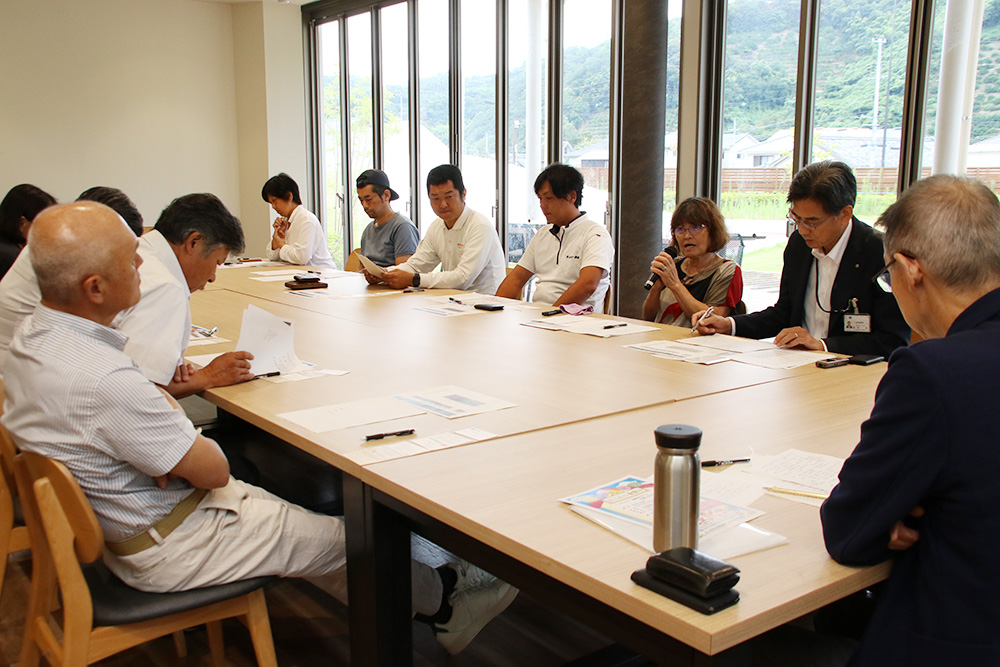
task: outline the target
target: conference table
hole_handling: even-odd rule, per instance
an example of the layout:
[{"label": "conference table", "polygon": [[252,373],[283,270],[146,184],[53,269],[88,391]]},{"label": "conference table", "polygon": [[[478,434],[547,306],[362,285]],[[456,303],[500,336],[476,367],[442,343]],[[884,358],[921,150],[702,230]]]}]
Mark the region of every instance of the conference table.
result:
[{"label": "conference table", "polygon": [[[824,551],[816,507],[765,495],[753,507],[767,512],[753,523],[788,537],[789,544],[731,559],[742,570],[739,605],[707,617],[632,584],[628,575],[649,556],[643,549],[569,511],[556,500],[627,474],[649,475],[655,453],[651,430],[663,423],[692,423],[704,429],[703,458],[724,458],[796,448],[846,457],[857,440],[861,421],[868,415],[884,365],[865,367],[771,369],[730,362],[704,366],[663,359],[622,347],[631,343],[691,336],[687,330],[657,325],[653,331],[608,339],[521,326],[539,315],[540,309],[531,305],[445,318],[422,310],[455,291],[401,293],[367,285],[360,276],[331,278],[329,288],[307,296],[286,291],[281,281],[260,281],[251,268],[221,270],[212,289],[192,296],[193,322],[218,329],[231,342],[197,348],[196,353],[234,349],[244,310],[252,304],[294,324],[297,356],[322,368],[346,370],[349,374],[278,384],[261,380],[205,392],[210,401],[344,471],[352,663],[395,665],[411,662],[408,565],[411,529],[656,660],[678,659],[693,664],[744,660],[746,640],[885,578],[888,567],[850,568],[836,565]],[[515,403],[512,408],[449,420],[434,414],[317,433],[280,416],[289,411],[422,390],[451,384]],[[414,428],[418,436],[435,435],[473,426],[493,435],[479,442],[390,460],[373,454],[364,434]]]}]

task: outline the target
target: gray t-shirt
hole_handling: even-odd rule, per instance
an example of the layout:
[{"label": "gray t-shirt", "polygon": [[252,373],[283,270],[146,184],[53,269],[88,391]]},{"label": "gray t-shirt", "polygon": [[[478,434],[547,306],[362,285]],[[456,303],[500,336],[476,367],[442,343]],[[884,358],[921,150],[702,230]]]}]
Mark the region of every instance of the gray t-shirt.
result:
[{"label": "gray t-shirt", "polygon": [[401,213],[397,212],[387,222],[377,227],[373,222],[368,225],[362,235],[360,247],[361,253],[370,259],[379,266],[384,267],[395,265],[395,258],[399,256],[411,255],[415,252],[419,239],[418,231],[411,221]]}]

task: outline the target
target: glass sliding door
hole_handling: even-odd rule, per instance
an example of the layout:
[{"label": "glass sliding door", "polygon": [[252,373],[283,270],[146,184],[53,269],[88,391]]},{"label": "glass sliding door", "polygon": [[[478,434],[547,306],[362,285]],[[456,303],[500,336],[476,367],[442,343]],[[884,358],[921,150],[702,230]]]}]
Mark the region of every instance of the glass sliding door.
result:
[{"label": "glass sliding door", "polygon": [[496,190],[496,53],[496,0],[460,0],[462,131],[461,166],[468,193],[466,204],[495,222]]},{"label": "glass sliding door", "polygon": [[343,174],[344,164],[341,91],[340,20],[320,24],[316,29],[317,41],[319,104],[317,124],[318,156],[325,205],[321,214],[325,220],[331,254],[337,262],[343,263],[346,231],[346,212],[351,203],[345,195]]},{"label": "glass sliding door", "polygon": [[535,231],[546,222],[538,206],[533,187],[535,177],[545,166],[547,97],[545,93],[548,44],[548,2],[544,0],[507,0],[509,28],[508,45],[508,77],[509,97],[507,113],[508,161],[508,190],[506,194],[508,233],[505,245],[509,262],[518,262]]},{"label": "glass sliding door", "polygon": [[410,184],[410,157],[412,149],[409,140],[409,93],[408,20],[406,2],[380,8],[380,44],[382,75],[383,162],[381,167],[388,176],[392,187],[401,197],[392,204],[394,208],[412,219]]}]

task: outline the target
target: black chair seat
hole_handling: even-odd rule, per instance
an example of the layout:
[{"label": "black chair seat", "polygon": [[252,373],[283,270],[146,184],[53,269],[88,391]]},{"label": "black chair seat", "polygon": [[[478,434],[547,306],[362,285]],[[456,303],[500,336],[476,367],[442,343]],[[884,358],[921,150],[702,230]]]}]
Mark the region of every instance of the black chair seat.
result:
[{"label": "black chair seat", "polygon": [[91,594],[93,606],[93,625],[98,626],[122,625],[144,621],[194,609],[241,596],[261,588],[277,578],[268,576],[253,578],[222,585],[171,593],[148,593],[133,588],[119,580],[103,563],[99,561],[82,568]]}]

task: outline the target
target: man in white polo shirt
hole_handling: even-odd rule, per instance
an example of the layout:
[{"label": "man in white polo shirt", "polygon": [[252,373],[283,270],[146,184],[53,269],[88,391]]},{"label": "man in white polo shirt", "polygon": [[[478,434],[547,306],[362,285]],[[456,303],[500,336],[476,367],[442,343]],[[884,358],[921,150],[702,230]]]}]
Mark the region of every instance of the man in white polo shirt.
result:
[{"label": "man in white polo shirt", "polygon": [[508,275],[496,292],[497,296],[519,298],[523,288],[533,275],[538,274],[538,283],[532,300],[537,302],[556,305],[574,303],[593,307],[594,312],[603,312],[603,301],[610,285],[610,270],[614,255],[614,248],[610,235],[604,226],[590,220],[580,208],[584,183],[583,175],[572,166],[555,163],[543,170],[536,179],[534,187],[542,211],[551,226],[536,232],[515,269]]},{"label": "man in white polo shirt", "polygon": [[[448,164],[436,167],[428,172],[427,189],[432,208],[439,217],[433,222],[412,256],[404,263],[383,274],[381,281],[396,289],[411,287],[446,288],[475,291],[484,294],[493,294],[505,275],[506,263],[497,232],[488,219],[465,205],[466,191],[460,170],[456,166]],[[441,272],[433,271],[440,264]]]},{"label": "man in white polo shirt", "polygon": [[191,194],[177,198],[163,210],[153,230],[141,237],[138,250],[144,261],[140,272],[142,276],[142,297],[139,303],[121,314],[114,325],[130,338],[124,351],[134,360],[148,379],[165,388],[174,398],[182,398],[210,388],[236,384],[253,378],[249,361],[253,356],[244,351],[229,352],[219,356],[204,368],[193,371],[183,360],[191,334],[190,295],[215,279],[216,269],[230,253],[240,253],[244,247],[244,236],[240,221],[212,194]]}]

